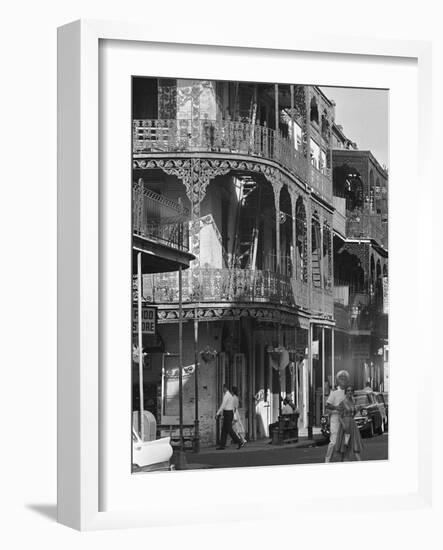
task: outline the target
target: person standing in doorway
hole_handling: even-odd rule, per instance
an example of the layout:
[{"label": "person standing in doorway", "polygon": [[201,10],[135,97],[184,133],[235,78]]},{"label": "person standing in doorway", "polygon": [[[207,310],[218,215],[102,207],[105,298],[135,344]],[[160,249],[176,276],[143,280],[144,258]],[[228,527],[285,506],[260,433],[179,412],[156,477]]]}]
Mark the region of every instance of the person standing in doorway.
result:
[{"label": "person standing in doorway", "polygon": [[223,398],[222,403],[217,412],[217,417],[223,416],[223,420],[220,441],[220,443],[216,450],[224,450],[226,446],[227,437],[229,434],[236,444],[238,449],[244,446],[245,443],[240,440],[240,439],[233,429],[232,426],[235,404],[234,399],[227,386],[223,384]]},{"label": "person standing in doorway", "polygon": [[338,388],[330,393],[326,402],[326,409],[329,413],[330,431],[330,440],[327,449],[325,460],[326,463],[330,462],[333,455],[337,440],[337,437],[340,426],[339,413],[339,406],[345,397],[345,389],[349,384],[349,372],[342,370],[337,373],[336,377]]}]

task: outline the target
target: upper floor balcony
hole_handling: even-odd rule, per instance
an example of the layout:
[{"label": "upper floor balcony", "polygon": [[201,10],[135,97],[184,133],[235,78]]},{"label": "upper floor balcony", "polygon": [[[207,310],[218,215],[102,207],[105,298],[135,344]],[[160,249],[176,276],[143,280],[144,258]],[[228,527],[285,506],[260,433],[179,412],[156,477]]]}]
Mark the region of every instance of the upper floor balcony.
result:
[{"label": "upper floor balcony", "polygon": [[[203,303],[270,303],[278,305],[307,307],[307,292],[295,293],[289,277],[268,271],[243,269],[213,268],[195,268],[182,273],[183,302]],[[178,273],[162,273],[154,276],[146,276],[143,280],[143,299],[152,302],[161,304],[178,303]]]},{"label": "upper floor balcony", "polygon": [[333,199],[334,210],[333,219],[333,229],[338,233],[344,237],[346,237],[346,199],[341,197],[334,196]]},{"label": "upper floor balcony", "polygon": [[325,199],[332,201],[332,183],[330,171],[325,168],[321,171],[312,165],[310,172],[310,181],[308,181],[308,163],[296,144],[291,138],[283,137],[279,131],[261,125],[238,121],[199,119],[195,120],[187,119],[165,119],[147,120],[133,120],[133,153],[135,157],[157,153],[177,153],[196,152],[245,155],[272,161],[280,165],[295,177],[308,184]]},{"label": "upper floor balcony", "polygon": [[387,332],[387,316],[384,311],[381,296],[372,294],[368,291],[363,289],[356,289],[349,285],[342,283],[336,282],[334,288],[334,316],[336,321],[337,327],[344,330],[359,331],[364,331]]},{"label": "upper floor balcony", "polygon": [[[332,293],[316,288],[310,301],[308,285],[293,278],[270,271],[242,269],[214,268],[193,268],[182,273],[182,297],[183,303],[197,303],[202,306],[209,303],[251,304],[270,304],[292,308],[299,308],[307,310],[311,307],[315,314],[333,315]],[[177,304],[179,300],[178,273],[160,273],[155,275],[148,275],[143,278],[143,300],[159,304]],[[137,293],[137,283],[134,279],[134,300]]]},{"label": "upper floor balcony", "polygon": [[387,237],[386,232],[383,228],[380,214],[363,211],[359,212],[355,212],[349,213],[346,222],[346,233],[348,238],[365,239],[372,239],[381,245],[387,246]]},{"label": "upper floor balcony", "polygon": [[145,188],[142,183],[133,185],[133,214],[132,218],[133,232],[133,247],[135,251],[143,252],[143,263],[144,271],[150,273],[164,271],[177,270],[179,265],[186,268],[194,257],[189,251],[189,223],[186,210],[181,205]]}]

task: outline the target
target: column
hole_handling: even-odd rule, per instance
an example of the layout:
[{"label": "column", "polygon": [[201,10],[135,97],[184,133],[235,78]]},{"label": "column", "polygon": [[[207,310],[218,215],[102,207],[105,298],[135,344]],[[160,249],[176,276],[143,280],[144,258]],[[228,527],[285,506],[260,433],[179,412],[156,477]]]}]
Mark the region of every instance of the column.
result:
[{"label": "column", "polygon": [[325,410],[325,374],[326,376],[325,369],[325,328],[326,327],[322,326],[322,333],[321,331],[322,339],[322,365],[321,363],[322,369],[322,396],[321,400],[322,406],[322,414],[324,414]]},{"label": "column", "polygon": [[313,432],[313,413],[312,409],[313,401],[313,366],[312,349],[312,345],[313,325],[310,323],[308,330],[308,384],[307,401],[306,406],[308,413],[308,438],[312,440]]},{"label": "column", "polygon": [[305,129],[307,152],[306,150],[307,162],[307,181],[309,186],[311,186],[311,131],[310,108],[310,99],[311,101],[310,92],[310,87],[306,85],[305,90],[305,107],[306,111],[305,116]]},{"label": "column", "polygon": [[274,193],[275,211],[275,220],[276,242],[276,272],[280,272],[280,219],[280,194],[282,183],[278,181],[271,181]]},{"label": "column", "polygon": [[144,440],[144,406],[143,367],[143,354],[142,331],[142,294],[143,290],[142,285],[143,283],[141,257],[141,252],[138,252],[137,257],[137,311],[138,333],[138,348],[139,370],[139,387],[140,413],[139,419],[140,437],[143,442]]},{"label": "column", "polygon": [[312,256],[312,217],[311,198],[309,194],[306,203],[306,213],[307,235],[307,255],[306,259],[307,263],[308,290],[308,306],[310,310],[312,307]]},{"label": "column", "polygon": [[292,261],[293,269],[292,278],[299,279],[298,275],[297,256],[296,243],[297,245],[296,238],[296,209],[297,193],[291,193],[291,204],[292,226]]},{"label": "column", "polygon": [[332,326],[331,329],[331,367],[332,387],[334,386],[335,376],[335,330]]},{"label": "column", "polygon": [[278,88],[278,84],[274,84],[275,108],[275,124],[276,136],[277,136],[279,129],[279,107]]},{"label": "column", "polygon": [[294,151],[295,149],[295,140],[296,142],[294,123],[294,85],[290,84],[290,96],[291,122],[292,126],[291,130],[292,134],[292,144]]}]

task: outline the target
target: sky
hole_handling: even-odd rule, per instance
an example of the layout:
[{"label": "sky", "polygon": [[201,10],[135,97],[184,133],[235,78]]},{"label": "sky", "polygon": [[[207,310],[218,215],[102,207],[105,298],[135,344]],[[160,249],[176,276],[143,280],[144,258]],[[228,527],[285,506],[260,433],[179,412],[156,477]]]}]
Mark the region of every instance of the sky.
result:
[{"label": "sky", "polygon": [[370,150],[381,165],[389,166],[388,127],[388,112],[389,94],[388,90],[366,89],[325,87],[320,87],[328,98],[334,100],[336,104],[335,111],[335,123],[343,126],[343,131],[348,138],[357,143],[358,148],[362,150]]}]

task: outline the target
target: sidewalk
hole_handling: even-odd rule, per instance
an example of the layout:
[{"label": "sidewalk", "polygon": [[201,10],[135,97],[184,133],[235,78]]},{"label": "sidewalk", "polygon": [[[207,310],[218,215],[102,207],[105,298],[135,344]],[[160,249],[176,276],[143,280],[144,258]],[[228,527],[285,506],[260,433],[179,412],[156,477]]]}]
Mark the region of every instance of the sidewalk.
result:
[{"label": "sidewalk", "polygon": [[[228,444],[224,450],[217,450],[215,446],[202,448],[199,453],[186,452],[185,455],[186,464],[185,469],[193,469],[212,468],[216,466],[210,464],[211,460],[216,457],[217,461],[223,456],[236,457],[243,456],[251,453],[259,454],[264,453],[268,456],[275,454],[288,449],[301,449],[312,448],[326,444],[324,437],[320,434],[314,433],[313,438],[309,440],[307,436],[299,437],[298,443],[290,443],[279,445],[269,444],[269,438],[247,442],[239,451],[236,444]],[[208,463],[202,462],[207,459]]]},{"label": "sidewalk", "polygon": [[[247,442],[241,449],[241,453],[248,452],[254,452],[261,451],[272,452],[276,450],[280,450],[283,448],[302,448],[315,446],[324,439],[322,436],[314,436],[312,440],[305,437],[299,437],[298,443],[290,443],[279,445],[269,444],[269,439],[265,439]],[[216,450],[215,446],[204,448],[200,450],[199,455],[211,454],[216,452],[219,453],[238,453],[237,444],[228,444],[224,450]],[[191,457],[191,452],[187,456]]]}]

